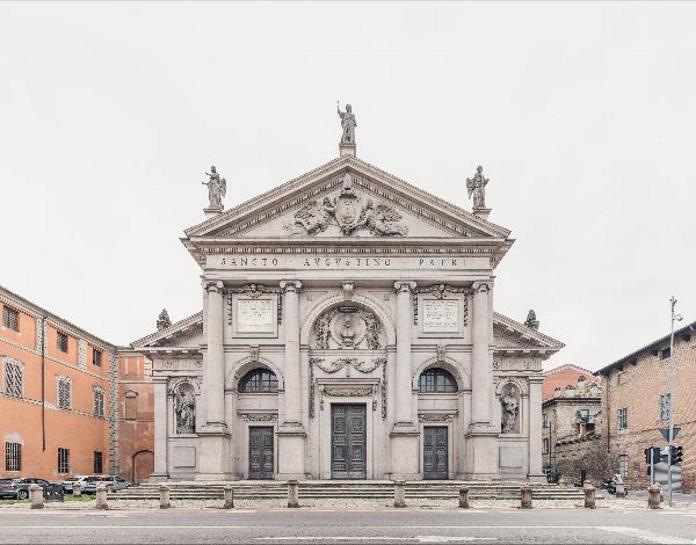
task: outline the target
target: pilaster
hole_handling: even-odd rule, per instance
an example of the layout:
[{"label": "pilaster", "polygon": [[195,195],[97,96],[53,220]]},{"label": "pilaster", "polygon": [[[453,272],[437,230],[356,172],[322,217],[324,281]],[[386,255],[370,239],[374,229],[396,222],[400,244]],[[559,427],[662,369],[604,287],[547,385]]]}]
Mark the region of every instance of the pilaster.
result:
[{"label": "pilaster", "polygon": [[205,363],[204,380],[204,390],[206,397],[206,423],[202,430],[203,433],[223,433],[227,432],[224,414],[224,347],[223,342],[224,310],[223,283],[219,281],[214,281],[203,284],[208,294],[207,315],[207,346],[204,359]]},{"label": "pilaster", "polygon": [[528,476],[530,480],[541,480],[545,477],[542,471],[542,397],[543,377],[529,377],[529,472]]},{"label": "pilaster", "polygon": [[153,480],[164,479],[168,478],[167,450],[167,432],[168,428],[167,413],[167,381],[163,378],[153,379],[154,401],[154,413],[156,417],[154,423],[154,471],[150,478]]}]

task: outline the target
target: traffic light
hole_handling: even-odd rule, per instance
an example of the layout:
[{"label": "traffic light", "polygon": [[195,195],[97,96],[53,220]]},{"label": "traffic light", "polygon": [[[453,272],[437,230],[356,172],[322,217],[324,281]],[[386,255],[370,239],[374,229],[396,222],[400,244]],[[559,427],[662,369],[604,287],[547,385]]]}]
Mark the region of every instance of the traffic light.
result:
[{"label": "traffic light", "polygon": [[649,447],[644,450],[646,464],[650,465],[652,463],[656,464],[660,462],[660,447]]},{"label": "traffic light", "polygon": [[678,464],[682,462],[683,458],[683,447],[681,446],[672,446],[672,463],[674,464]]}]

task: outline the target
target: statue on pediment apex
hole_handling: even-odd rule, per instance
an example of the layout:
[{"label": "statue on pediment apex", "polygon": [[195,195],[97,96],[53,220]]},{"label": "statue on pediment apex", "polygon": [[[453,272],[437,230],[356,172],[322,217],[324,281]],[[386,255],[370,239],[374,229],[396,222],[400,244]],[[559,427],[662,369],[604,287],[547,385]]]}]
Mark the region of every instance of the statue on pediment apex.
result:
[{"label": "statue on pediment apex", "polygon": [[217,171],[215,166],[210,166],[211,172],[204,173],[210,178],[208,182],[202,182],[202,185],[208,185],[209,209],[219,210],[223,210],[222,198],[226,195],[226,182],[225,178],[221,178],[219,173]]},{"label": "statue on pediment apex", "polygon": [[467,178],[466,183],[469,198],[473,198],[473,210],[486,209],[485,198],[485,188],[489,181],[489,179],[484,177],[482,173],[483,171],[483,167],[478,165],[476,173],[472,179]]},{"label": "statue on pediment apex", "polygon": [[346,112],[341,112],[338,100],[337,102],[337,110],[339,117],[341,120],[341,124],[343,131],[341,139],[341,144],[355,144],[355,128],[357,125],[355,116],[352,112],[352,107],[350,104],[346,104]]}]

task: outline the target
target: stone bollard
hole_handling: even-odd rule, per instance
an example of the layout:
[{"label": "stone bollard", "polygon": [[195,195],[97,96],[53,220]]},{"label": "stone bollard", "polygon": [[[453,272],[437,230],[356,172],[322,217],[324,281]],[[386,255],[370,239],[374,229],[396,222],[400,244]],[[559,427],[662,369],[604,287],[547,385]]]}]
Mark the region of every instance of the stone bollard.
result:
[{"label": "stone bollard", "polygon": [[532,488],[527,484],[523,486],[522,485],[521,489],[521,508],[526,509],[532,509]]},{"label": "stone bollard", "polygon": [[159,488],[160,496],[160,509],[168,509],[171,507],[170,498],[170,490],[169,486],[165,484],[161,484]]},{"label": "stone bollard", "polygon": [[224,485],[224,500],[223,509],[230,509],[234,508],[234,493],[232,485]]},{"label": "stone bollard", "polygon": [[469,489],[466,487],[462,487],[459,491],[459,508],[466,509],[470,508],[469,500],[468,497],[469,493]]},{"label": "stone bollard", "polygon": [[43,488],[36,484],[31,484],[29,488],[30,497],[31,505],[31,509],[44,509],[44,499]]},{"label": "stone bollard", "polygon": [[649,494],[648,503],[648,507],[652,509],[660,509],[661,497],[661,487],[658,485],[651,485],[648,490]]},{"label": "stone bollard", "polygon": [[95,508],[104,510],[108,509],[107,494],[107,487],[103,484],[99,484],[96,488],[96,495],[95,493],[96,501]]},{"label": "stone bollard", "polygon": [[299,495],[298,490],[299,484],[297,480],[288,480],[288,508],[299,508]]},{"label": "stone bollard", "polygon": [[399,508],[406,507],[405,496],[405,481],[399,480],[394,482],[394,507]]},{"label": "stone bollard", "polygon": [[81,483],[77,482],[76,481],[73,485],[72,494],[75,497],[80,497],[81,495]]},{"label": "stone bollard", "polygon": [[583,488],[584,492],[584,507],[590,509],[596,509],[596,491],[594,487],[589,483],[585,483]]}]

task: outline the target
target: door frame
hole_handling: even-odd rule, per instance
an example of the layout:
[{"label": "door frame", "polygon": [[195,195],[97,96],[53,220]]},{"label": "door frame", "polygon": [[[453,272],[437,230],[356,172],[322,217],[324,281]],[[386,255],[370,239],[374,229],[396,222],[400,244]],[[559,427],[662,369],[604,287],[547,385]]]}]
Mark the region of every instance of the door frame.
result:
[{"label": "door frame", "polygon": [[271,413],[265,413],[257,415],[245,412],[238,414],[238,426],[239,440],[236,445],[233,443],[230,454],[233,458],[232,467],[236,468],[235,472],[239,479],[249,479],[249,428],[254,427],[265,426],[273,428],[274,446],[274,476],[278,474],[278,460],[279,456],[278,443],[278,423],[277,414]]},{"label": "door frame", "polygon": [[[421,440],[422,448],[421,456],[423,465],[422,476],[423,480],[442,480],[449,479],[452,472],[451,470],[450,445],[450,435],[449,430],[446,425],[444,425],[437,423],[425,423],[422,428],[422,442]],[[434,478],[426,477],[424,465],[425,463],[425,450],[426,436],[425,429],[445,429],[445,438],[447,442],[447,446],[446,450],[447,454],[447,476],[440,478]]]},{"label": "door frame", "polygon": [[424,463],[424,457],[425,427],[447,427],[448,455],[448,480],[454,479],[456,474],[456,468],[458,461],[455,457],[456,447],[455,443],[456,439],[456,435],[454,432],[456,428],[456,417],[450,416],[448,420],[444,421],[419,421],[419,471],[422,479],[425,480]]},{"label": "door frame", "polygon": [[[331,443],[332,439],[331,418],[333,404],[365,404],[366,411],[366,479],[374,479],[375,439],[375,427],[381,419],[377,404],[372,402],[378,398],[376,385],[379,379],[354,379],[349,382],[343,379],[342,387],[351,388],[358,386],[375,385],[371,394],[362,396],[334,396],[323,390],[324,381],[319,382],[322,399],[317,411],[319,423],[319,456],[320,464],[319,479],[331,480]],[[325,379],[327,384],[336,384]]]},{"label": "door frame", "polygon": [[272,471],[272,475],[269,477],[261,479],[253,479],[256,480],[274,480],[277,473],[277,454],[276,435],[274,426],[271,424],[267,424],[256,422],[252,422],[247,427],[247,467],[246,471],[248,480],[252,480],[251,474],[250,459],[251,442],[250,437],[252,428],[264,428],[271,431],[272,436],[273,454]]}]

